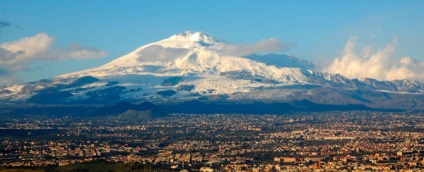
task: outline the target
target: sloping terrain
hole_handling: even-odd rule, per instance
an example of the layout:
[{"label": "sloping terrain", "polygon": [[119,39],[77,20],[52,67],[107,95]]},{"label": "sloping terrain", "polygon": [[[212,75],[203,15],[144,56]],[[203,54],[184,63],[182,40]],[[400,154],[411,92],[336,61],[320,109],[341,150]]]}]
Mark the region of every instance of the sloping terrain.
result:
[{"label": "sloping terrain", "polygon": [[[315,71],[315,66],[311,62],[291,56],[274,54],[260,55],[251,55],[244,57],[233,56],[222,51],[227,45],[199,32],[186,32],[186,33],[174,35],[169,38],[143,46],[128,54],[114,60],[100,67],[62,75],[55,78],[0,88],[0,101],[4,104],[17,104],[15,103],[46,105],[90,105],[109,106],[121,101],[125,101],[137,104],[148,101],[158,105],[171,106],[194,100],[209,104],[234,105],[265,103],[271,105],[278,102],[282,106],[292,106],[294,102],[300,102],[307,101],[312,103],[310,109],[318,109],[315,105],[353,106],[359,108],[363,106],[375,109],[390,109],[419,110],[424,108],[424,84],[416,81],[403,80],[389,81],[380,81],[368,78],[358,79],[348,79],[341,75]],[[134,114],[128,116],[137,116],[136,112],[126,110],[119,114]],[[138,113],[144,110],[131,109]],[[170,108],[177,112],[179,108]]]}]

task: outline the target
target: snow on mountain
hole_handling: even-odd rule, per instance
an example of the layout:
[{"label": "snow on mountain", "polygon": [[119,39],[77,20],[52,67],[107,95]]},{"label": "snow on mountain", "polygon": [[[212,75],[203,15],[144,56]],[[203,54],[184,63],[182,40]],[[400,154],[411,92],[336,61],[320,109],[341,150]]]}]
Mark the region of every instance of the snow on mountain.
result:
[{"label": "snow on mountain", "polygon": [[[356,94],[354,90],[370,90],[388,92],[395,92],[424,93],[424,84],[413,81],[379,81],[371,79],[354,80],[348,79],[340,75],[314,71],[314,65],[310,62],[290,56],[273,54],[261,55],[252,55],[241,57],[225,55],[221,51],[227,44],[215,40],[206,34],[198,32],[188,32],[174,35],[166,39],[143,46],[100,67],[62,75],[52,79],[0,88],[0,99],[10,102],[24,101],[38,103],[50,103],[42,98],[49,97],[63,102],[108,103],[122,99],[126,100],[137,101],[169,102],[189,100],[201,98],[221,98],[236,101],[241,101],[246,99],[264,101],[288,101],[302,98],[320,101],[333,102],[344,102],[331,100],[331,96],[344,100],[348,98],[347,103],[367,102],[369,101],[349,94]],[[325,99],[318,99],[313,96],[317,94],[327,96]],[[344,93],[340,91],[332,92],[331,89],[340,90],[345,90],[350,93]]]},{"label": "snow on mountain", "polygon": [[[189,84],[195,84],[196,87],[194,91],[205,92],[204,90],[214,90],[213,94],[230,94],[236,92],[243,92],[252,91],[251,87],[264,86],[268,86],[271,84],[308,84],[308,79],[300,68],[283,68],[267,64],[253,60],[247,58],[221,55],[220,51],[226,44],[221,42],[217,42],[212,38],[200,32],[187,32],[183,34],[178,34],[166,39],[140,47],[134,51],[100,67],[79,72],[62,75],[58,78],[78,78],[84,76],[91,76],[102,79],[112,79],[119,80],[119,76],[137,75],[139,76],[150,75],[160,77],[181,76],[187,78],[196,76],[196,80],[192,83],[185,81]],[[257,82],[262,80],[270,82]]]},{"label": "snow on mountain", "polygon": [[299,68],[307,70],[308,69],[312,69],[312,70],[316,67],[313,63],[306,60],[297,58],[292,56],[277,54],[273,54],[259,55],[253,54],[251,55],[245,56],[245,58],[264,63],[267,65],[273,65],[277,67],[286,67]]},{"label": "snow on mountain", "polygon": [[115,60],[101,67],[59,76],[65,78],[79,77],[89,75],[94,77],[105,78],[115,75],[120,75],[135,74],[144,75],[148,74],[158,76],[176,76],[194,74],[205,77],[208,76],[218,76],[222,73],[237,71],[241,71],[250,73],[250,75],[271,79],[282,82],[289,82],[306,83],[307,81],[302,77],[302,73],[297,69],[282,68],[274,66],[270,66],[265,63],[260,62],[246,58],[240,57],[225,56],[220,54],[220,50],[226,45],[202,33],[198,32],[194,33],[190,32],[175,35],[167,39],[143,46],[130,53]]},{"label": "snow on mountain", "polygon": [[223,76],[236,75],[235,73],[242,73],[252,78],[264,78],[278,82],[285,83],[308,83],[307,79],[303,74],[301,69],[297,68],[292,68],[280,67],[249,59],[249,58],[220,55],[220,51],[226,44],[221,42],[217,42],[212,38],[202,33],[196,32],[197,33],[187,32],[185,33],[172,36],[170,38],[143,46],[130,53],[115,60],[101,67],[64,75],[59,77],[66,78],[80,77],[88,75],[100,78],[107,78],[111,76],[132,74],[143,75],[166,76],[178,76],[195,75],[200,77]]}]

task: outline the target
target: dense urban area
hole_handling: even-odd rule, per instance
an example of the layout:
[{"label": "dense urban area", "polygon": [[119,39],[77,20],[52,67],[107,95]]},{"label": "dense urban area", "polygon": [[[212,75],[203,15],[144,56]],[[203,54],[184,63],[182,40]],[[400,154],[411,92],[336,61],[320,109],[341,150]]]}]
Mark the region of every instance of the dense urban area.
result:
[{"label": "dense urban area", "polygon": [[2,118],[0,125],[0,169],[51,169],[62,167],[79,168],[74,164],[96,163],[106,167],[111,164],[119,164],[120,169],[125,171],[276,171],[396,171],[424,169],[424,115],[417,113],[404,113],[354,111],[346,112],[305,113],[280,115],[211,114],[207,115],[197,114],[173,114],[169,117],[146,121],[124,120],[111,117],[95,117],[89,118],[65,116],[56,118],[39,116],[18,118]]}]

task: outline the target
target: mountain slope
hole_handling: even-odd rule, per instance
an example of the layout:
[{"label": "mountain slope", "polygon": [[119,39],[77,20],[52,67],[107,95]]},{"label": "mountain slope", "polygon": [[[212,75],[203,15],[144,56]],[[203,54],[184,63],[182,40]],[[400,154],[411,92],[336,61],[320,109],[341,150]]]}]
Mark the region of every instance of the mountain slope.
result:
[{"label": "mountain slope", "polygon": [[[0,101],[7,103],[15,103],[19,102],[39,104],[102,104],[109,105],[123,100],[136,103],[148,101],[158,104],[176,104],[187,101],[196,100],[207,102],[235,103],[274,102],[290,102],[307,100],[319,104],[342,105],[359,104],[375,108],[400,109],[418,109],[423,107],[424,84],[419,82],[406,80],[390,81],[379,81],[367,78],[361,79],[350,79],[338,74],[323,73],[314,70],[314,65],[307,61],[290,56],[273,54],[261,55],[251,55],[244,57],[239,57],[226,54],[223,50],[228,45],[202,33],[185,32],[187,33],[174,35],[169,38],[143,46],[100,67],[62,75],[52,79],[0,88]],[[398,98],[405,101],[399,103]]]}]

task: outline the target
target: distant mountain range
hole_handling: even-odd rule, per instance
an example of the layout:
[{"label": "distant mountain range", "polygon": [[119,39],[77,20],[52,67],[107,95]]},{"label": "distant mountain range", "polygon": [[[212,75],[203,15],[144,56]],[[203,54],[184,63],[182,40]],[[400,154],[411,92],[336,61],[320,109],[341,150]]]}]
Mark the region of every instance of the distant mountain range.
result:
[{"label": "distant mountain range", "polygon": [[[169,38],[143,46],[128,54],[114,60],[100,67],[62,75],[55,78],[43,80],[16,85],[0,87],[0,102],[5,106],[23,105],[28,106],[54,106],[58,107],[83,105],[85,106],[108,107],[123,101],[128,102],[127,106],[137,106],[144,102],[150,102],[159,106],[162,111],[186,113],[222,113],[244,113],[308,111],[337,110],[380,110],[411,111],[424,109],[424,84],[420,82],[407,80],[381,81],[369,78],[355,79],[349,79],[341,75],[316,71],[314,63],[291,56],[275,54],[257,55],[250,55],[243,57],[229,55],[222,51],[228,45],[200,32],[186,32],[186,33],[174,35]],[[118,113],[128,116],[141,116],[139,112],[151,110],[153,106],[149,108],[126,108]],[[103,112],[106,113],[114,110],[114,108]],[[234,110],[236,106],[240,111]]]}]

